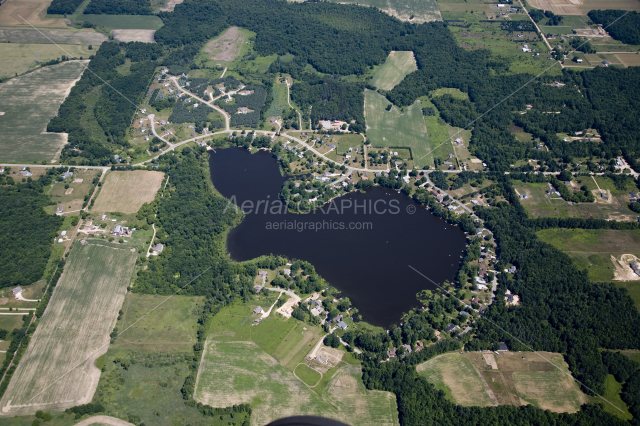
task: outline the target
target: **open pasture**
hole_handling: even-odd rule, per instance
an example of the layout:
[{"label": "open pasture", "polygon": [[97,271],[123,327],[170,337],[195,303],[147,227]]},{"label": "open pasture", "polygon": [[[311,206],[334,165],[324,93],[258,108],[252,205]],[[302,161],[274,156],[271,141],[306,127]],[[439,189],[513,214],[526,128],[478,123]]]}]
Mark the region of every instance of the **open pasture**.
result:
[{"label": "open pasture", "polygon": [[640,3],[636,0],[608,0],[604,2],[601,0],[529,0],[530,6],[536,8],[544,10],[549,10],[558,15],[586,15],[590,10],[599,9],[631,10],[640,11]]},{"label": "open pasture", "polygon": [[490,392],[487,386],[479,375],[470,361],[466,358],[458,353],[450,353],[438,356],[418,365],[417,368],[418,373],[423,376],[438,389],[444,391],[451,400],[460,405],[467,406],[487,406],[496,405],[489,396]]},{"label": "open pasture", "polygon": [[213,65],[217,65],[226,66],[240,56],[247,41],[255,33],[236,27],[230,27],[217,37],[210,41],[204,46],[203,51],[208,55],[208,61]]},{"label": "open pasture", "polygon": [[4,58],[0,66],[0,79],[12,77],[23,74],[29,71],[39,68],[42,62],[58,59],[63,55],[68,55],[78,58],[87,58],[95,52],[88,49],[87,45],[63,45],[64,51],[52,46],[51,44],[30,44],[0,43],[0,57]]},{"label": "open pasture", "polygon": [[378,89],[391,90],[405,78],[405,76],[418,69],[413,52],[401,51],[391,51],[385,63],[381,66],[378,69],[371,80],[371,84]]},{"label": "open pasture", "polygon": [[360,380],[358,367],[346,366],[335,374],[323,394],[319,395],[252,342],[227,342],[207,341],[197,380],[194,398],[198,401],[216,407],[224,407],[240,403],[252,403],[252,425],[262,425],[278,418],[294,415],[319,415],[340,420],[352,425],[398,425],[395,397],[388,392],[367,391]]},{"label": "open pasture", "polygon": [[0,8],[0,27],[17,27],[32,28],[32,26],[40,28],[66,28],[66,20],[61,16],[57,15],[51,16],[47,16],[46,12],[48,7],[51,3],[51,0],[7,0]]},{"label": "open pasture", "polygon": [[28,163],[54,160],[59,154],[66,141],[66,134],[45,133],[48,122],[56,113],[59,107],[77,80],[82,74],[85,68],[85,64],[78,61],[73,61],[45,67],[23,76],[11,80],[0,85],[0,96],[2,100],[0,120],[0,158],[1,162]]},{"label": "open pasture", "polygon": [[147,295],[128,293],[122,308],[123,315],[117,326],[119,330],[128,330],[118,337],[113,345],[113,349],[127,349],[145,352],[161,352],[168,353],[176,351],[189,352],[196,342],[196,335],[197,321],[204,302],[204,297],[176,296],[166,300],[168,296]]},{"label": "open pasture", "polygon": [[443,20],[436,0],[330,0],[333,2],[338,3],[357,4],[363,6],[376,7],[382,10],[388,14],[404,21],[409,21],[413,23],[419,23]]},{"label": "open pasture", "polygon": [[86,21],[111,29],[147,30],[157,30],[163,25],[162,21],[158,16],[152,15],[105,15],[83,14],[81,17],[82,21]]},{"label": "open pasture", "polygon": [[34,414],[37,410],[61,411],[69,407],[90,402],[98,384],[100,372],[93,364],[94,359],[106,352],[109,342],[109,334],[114,326],[134,269],[136,254],[114,245],[89,241],[84,244],[76,243],[72,249],[63,274],[54,291],[48,306],[41,320],[0,404],[3,415],[21,415]]},{"label": "open pasture", "polygon": [[578,411],[581,405],[587,401],[587,397],[580,391],[579,386],[568,373],[568,367],[560,354],[545,352],[532,353],[528,352],[510,352],[506,351],[494,356],[497,369],[492,368],[484,357],[482,352],[467,352],[463,356],[472,363],[482,379],[487,385],[493,396],[500,405],[513,405],[518,406],[531,404],[540,408],[558,412],[567,412],[572,413]]},{"label": "open pasture", "polygon": [[[14,29],[0,29],[0,43],[45,44],[74,45],[92,45],[97,49],[100,44],[109,39],[106,35],[99,33],[87,31],[51,30]],[[55,48],[49,47],[53,52],[57,51],[57,56],[52,56],[55,58],[62,55],[73,56],[73,52],[66,46],[62,46],[63,49],[68,51],[69,55],[59,48]]]},{"label": "open pasture", "polygon": [[108,174],[96,201],[93,210],[99,212],[109,212],[136,213],[144,203],[152,202],[156,193],[160,187],[164,176],[163,172],[147,171],[136,170],[138,171],[115,171]]},{"label": "open pasture", "polygon": [[368,139],[374,147],[407,147],[411,149],[416,166],[420,167],[433,165],[433,155],[425,122],[421,108],[421,102],[417,101],[403,111],[393,105],[390,111],[385,110],[389,104],[388,100],[376,92],[365,89],[365,113]]}]

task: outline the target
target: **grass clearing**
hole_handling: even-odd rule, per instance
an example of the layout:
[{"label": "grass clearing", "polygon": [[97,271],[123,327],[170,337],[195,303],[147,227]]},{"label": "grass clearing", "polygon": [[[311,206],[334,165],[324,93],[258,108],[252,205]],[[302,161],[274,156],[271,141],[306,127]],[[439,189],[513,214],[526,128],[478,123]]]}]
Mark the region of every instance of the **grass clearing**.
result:
[{"label": "grass clearing", "polygon": [[[609,402],[604,404],[604,410],[622,419],[627,421],[631,420],[633,416],[629,412],[626,403],[619,397],[622,390],[622,384],[616,381],[615,377],[608,373],[605,383],[605,393],[601,396]],[[598,397],[589,396],[589,402],[602,404],[602,399]],[[614,407],[611,406],[612,403]]]},{"label": "grass clearing", "polygon": [[379,67],[370,82],[375,88],[386,90],[391,90],[405,78],[409,74],[417,69],[416,61],[413,52],[407,51],[391,51],[387,59],[383,65]]},{"label": "grass clearing", "polygon": [[[574,229],[546,229],[536,233],[540,239],[567,253],[574,261],[577,267],[588,271],[589,277],[592,281],[612,281],[616,269],[611,260],[612,255],[617,258],[624,254],[632,254],[640,257],[640,230],[596,230]],[[630,286],[631,294],[637,293],[635,286]]]},{"label": "grass clearing", "polygon": [[88,58],[94,51],[88,49],[88,45],[66,45],[62,46],[66,53],[61,50],[53,48],[51,44],[30,44],[0,43],[0,57],[4,58],[0,67],[0,79],[12,77],[34,70],[40,67],[42,62],[58,59],[63,55],[67,55],[78,58]]},{"label": "grass clearing", "polygon": [[247,51],[248,47],[248,39],[255,37],[256,34],[248,30],[236,27],[230,27],[217,37],[209,41],[203,48],[199,56],[200,58],[207,67],[217,66],[226,67],[237,58]]},{"label": "grass clearing", "polygon": [[417,101],[403,111],[393,105],[390,111],[385,110],[390,103],[386,98],[374,91],[365,90],[365,112],[367,127],[367,136],[373,147],[406,147],[411,149],[414,161],[418,167],[433,165],[433,156],[424,117],[421,108],[421,102]]},{"label": "grass clearing", "polygon": [[272,87],[272,101],[265,115],[267,117],[276,117],[281,116],[284,112],[290,108],[288,104],[288,99],[287,86],[283,83],[279,83],[280,78],[276,75],[274,83]]},{"label": "grass clearing", "polygon": [[215,407],[223,407],[240,403],[252,403],[252,425],[262,425],[278,418],[294,415],[319,415],[340,420],[356,426],[361,425],[398,425],[395,397],[388,392],[367,391],[361,383],[359,367],[346,365],[334,375],[329,385],[320,396],[316,393],[256,345],[251,342],[234,341],[230,342],[207,341],[196,384],[195,399]]},{"label": "grass clearing", "polygon": [[177,351],[182,352],[189,352],[197,341],[196,334],[199,313],[204,303],[204,297],[175,296],[168,300],[166,296],[147,295],[128,293],[122,308],[123,314],[121,320],[116,324],[119,330],[128,330],[123,335],[118,337],[112,347],[116,349],[125,349],[151,353],[158,352],[168,353]]},{"label": "grass clearing", "polygon": [[322,375],[305,364],[299,364],[294,371],[295,375],[304,382],[308,385],[312,387],[318,384],[322,377]]},{"label": "grass clearing", "polygon": [[100,25],[108,29],[127,29],[131,30],[135,29],[144,30],[157,30],[162,27],[163,23],[159,17],[154,15],[102,15],[84,14],[80,16],[82,21],[87,21],[93,24]]},{"label": "grass clearing", "polygon": [[31,0],[28,2],[21,0],[7,0],[0,9],[0,27],[16,27],[31,28],[35,27],[42,28],[66,28],[66,21],[63,16],[58,15],[50,16],[45,13],[52,0]]},{"label": "grass clearing", "polygon": [[153,201],[156,193],[160,187],[164,176],[162,172],[135,170],[137,171],[114,171],[108,174],[103,184],[92,211],[97,212],[109,212],[136,213],[145,202],[147,203]]},{"label": "grass clearing", "polygon": [[409,21],[413,23],[419,23],[437,21],[443,20],[436,0],[427,0],[425,1],[415,0],[332,0],[331,1],[337,3],[357,4],[363,6],[377,7],[390,15],[398,18],[404,21]]},{"label": "grass clearing", "polygon": [[98,384],[100,373],[93,365],[94,359],[103,354],[108,347],[109,335],[115,324],[118,311],[121,306],[134,269],[136,254],[127,249],[121,249],[114,245],[90,240],[85,244],[76,243],[72,249],[63,274],[53,293],[47,309],[42,318],[0,404],[5,415],[17,415],[33,414],[36,410],[61,411],[69,407],[90,402]]},{"label": "grass clearing", "polygon": [[423,376],[438,389],[444,391],[448,398],[460,405],[467,406],[481,406],[483,407],[495,405],[492,401],[487,391],[488,389],[470,361],[466,358],[458,353],[448,353],[431,359],[417,366],[418,373]]},{"label": "grass clearing", "polygon": [[45,133],[48,122],[57,112],[59,107],[72,87],[82,74],[86,64],[76,61],[45,67],[28,74],[0,84],[0,98],[2,102],[0,110],[4,114],[0,116],[0,132],[3,136],[0,140],[0,149],[3,161],[11,163],[31,163],[45,161],[51,161],[57,158],[67,140],[66,134]]}]

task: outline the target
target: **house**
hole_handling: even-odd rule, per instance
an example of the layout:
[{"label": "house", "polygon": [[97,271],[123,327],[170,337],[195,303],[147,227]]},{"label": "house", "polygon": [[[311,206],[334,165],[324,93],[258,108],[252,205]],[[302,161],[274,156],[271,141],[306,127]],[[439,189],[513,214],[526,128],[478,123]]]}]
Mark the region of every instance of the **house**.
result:
[{"label": "house", "polygon": [[119,235],[122,231],[122,226],[120,225],[116,225],[116,226],[113,233],[115,234],[113,235]]},{"label": "house", "polygon": [[22,289],[20,286],[18,286],[12,290],[13,294],[16,298],[18,298],[20,297],[23,290]]},{"label": "house", "polygon": [[445,329],[444,331],[448,333],[452,332],[454,330],[458,327],[453,324],[449,324]]},{"label": "house", "polygon": [[507,271],[507,272],[512,274],[516,272],[517,270],[516,266],[511,266]]},{"label": "house", "polygon": [[504,343],[499,343],[499,347],[498,351],[508,351],[508,348],[506,344]]},{"label": "house", "polygon": [[412,351],[412,349],[410,345],[406,344],[403,344],[405,345],[401,345],[405,348],[406,352],[407,353],[411,353]]},{"label": "house", "polygon": [[472,298],[471,301],[473,303],[477,303],[475,304],[479,303],[479,299],[476,297]]},{"label": "house", "polygon": [[242,107],[238,109],[238,114],[247,114],[249,111],[249,109],[245,107]]},{"label": "house", "polygon": [[20,170],[20,174],[24,176],[32,176],[32,172],[31,174],[29,171],[22,169],[24,170]]},{"label": "house", "polygon": [[266,277],[268,276],[268,272],[265,270],[260,270],[258,274],[258,275],[262,277]]},{"label": "house", "polygon": [[323,311],[324,310],[320,307],[316,307],[312,309],[311,310],[310,312],[314,317],[320,315]]},{"label": "house", "polygon": [[449,153],[451,154],[447,155],[450,157],[448,158],[454,158],[454,154]]},{"label": "house", "polygon": [[342,328],[340,329],[345,330],[349,327],[348,326],[344,321],[340,321],[337,325],[337,327]]},{"label": "house", "polygon": [[165,125],[168,123],[164,120],[161,120],[160,123],[161,125]]},{"label": "house", "polygon": [[486,284],[486,281],[483,279],[479,277],[475,277],[475,280],[477,284]]},{"label": "house", "polygon": [[463,143],[463,139],[461,138],[456,138],[455,140],[455,144],[456,143],[458,144]]},{"label": "house", "polygon": [[415,351],[418,352],[425,347],[422,341],[418,340],[417,342],[416,340],[416,347]]},{"label": "house", "polygon": [[163,250],[163,244],[159,243],[154,246],[154,252],[157,253],[161,253]]},{"label": "house", "polygon": [[262,314],[264,312],[262,308],[259,306],[257,307],[253,310],[254,314]]},{"label": "house", "polygon": [[582,59],[578,58],[576,58],[575,61],[577,63],[582,63],[583,61]]},{"label": "house", "polygon": [[468,312],[464,311],[460,311],[459,314],[459,316],[464,316],[468,317],[471,315]]},{"label": "house", "polygon": [[285,275],[290,276],[291,274],[291,270],[286,268],[282,270]]},{"label": "house", "polygon": [[253,288],[255,293],[259,293],[263,288],[263,286],[257,285],[256,284]]},{"label": "house", "polygon": [[315,359],[320,362],[326,364],[328,363],[328,359],[326,357],[322,356],[316,356]]},{"label": "house", "polygon": [[452,166],[453,164],[452,162],[446,161],[442,163],[444,164],[442,165],[448,166]]},{"label": "house", "polygon": [[63,207],[61,206],[60,205],[57,209],[58,214],[62,213],[63,211]]},{"label": "house", "polygon": [[107,217],[106,213],[105,215],[103,215],[101,216],[101,220],[103,220],[104,221]]},{"label": "house", "polygon": [[396,357],[396,349],[394,348],[392,348],[388,350],[387,353],[388,358],[395,357]]},{"label": "house", "polygon": [[332,319],[331,322],[341,322],[343,318],[342,314],[339,314],[339,315]]}]

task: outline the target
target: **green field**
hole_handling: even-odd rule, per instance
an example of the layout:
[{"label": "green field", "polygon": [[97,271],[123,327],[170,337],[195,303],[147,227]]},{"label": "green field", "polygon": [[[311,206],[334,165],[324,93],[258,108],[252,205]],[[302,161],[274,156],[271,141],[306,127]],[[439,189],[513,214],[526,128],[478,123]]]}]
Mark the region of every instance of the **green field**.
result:
[{"label": "green field", "polygon": [[163,26],[162,19],[154,15],[100,15],[84,14],[79,17],[80,20],[89,22],[93,24],[102,26],[109,29],[133,29],[156,30]]},{"label": "green field", "polygon": [[394,105],[389,112],[384,109],[390,104],[388,100],[376,92],[369,90],[365,90],[365,112],[367,127],[367,136],[373,147],[407,147],[411,148],[414,160],[418,167],[433,166],[433,156],[424,117],[421,108],[421,102],[417,101],[402,111]]},{"label": "green field", "polygon": [[405,78],[405,76],[418,69],[413,53],[414,52],[400,51],[392,51],[383,65],[379,67],[370,82],[370,84],[379,89],[387,90],[391,90]]},{"label": "green field", "polygon": [[605,392],[601,395],[608,403],[602,401],[602,398],[593,396],[589,397],[589,402],[603,404],[604,410],[622,419],[627,421],[631,420],[633,416],[629,412],[626,403],[619,397],[622,390],[622,384],[616,381],[615,377],[608,373],[605,383]]},{"label": "green field", "polygon": [[253,343],[240,341],[222,342],[209,340],[206,344],[196,384],[195,399],[218,408],[240,403],[252,403],[252,425],[263,425],[278,418],[294,415],[319,415],[340,420],[354,426],[363,425],[398,425],[395,397],[391,393],[365,390],[360,378],[360,367],[345,364],[336,374],[320,396],[261,349]]},{"label": "green field", "polygon": [[274,117],[281,116],[283,112],[289,109],[287,94],[287,88],[286,84],[282,84],[278,83],[278,78],[276,75],[274,83],[272,87],[272,94],[273,98],[268,110],[265,115],[265,117]]},{"label": "green field", "polygon": [[433,358],[417,366],[418,373],[423,376],[438,389],[444,391],[448,398],[460,405],[467,406],[490,406],[494,405],[488,395],[481,378],[470,361],[458,353],[450,353]]},{"label": "green field", "polygon": [[6,43],[0,43],[0,57],[4,58],[0,66],[0,79],[4,79],[30,71],[39,68],[43,62],[47,62],[51,60],[60,59],[62,55],[79,58],[87,58],[95,52],[95,50],[89,50],[87,45],[60,45],[63,50],[50,44],[28,44]]},{"label": "green field", "polygon": [[443,20],[436,0],[424,0],[426,1],[415,0],[330,0],[336,3],[345,3],[376,7],[395,17],[406,21],[410,20],[413,23],[419,23]]},{"label": "green field", "polygon": [[640,257],[640,230],[594,230],[572,229],[546,229],[536,233],[540,239],[567,253],[574,261],[577,267],[588,271],[590,279],[594,281],[613,281],[615,268],[611,260],[611,255],[618,257],[623,254],[633,254]]},{"label": "green field", "polygon": [[[424,108],[430,107],[436,110],[436,116],[424,116],[424,119],[432,152],[431,153],[432,157],[447,161],[449,154],[454,153],[451,140],[460,137],[464,137],[466,131],[451,133],[445,121],[440,117],[437,109],[433,103],[427,98],[423,96],[421,107]],[[444,91],[439,94],[448,93],[457,98],[462,97],[462,92],[456,93],[452,91],[455,89],[440,89]],[[426,165],[434,166],[433,162]],[[467,145],[468,147],[468,138]]]},{"label": "green field", "polygon": [[63,274],[54,291],[47,308],[16,371],[2,400],[3,408],[10,400],[13,406],[8,414],[32,414],[39,409],[59,411],[79,403],[92,395],[97,385],[100,373],[93,365],[93,359],[107,351],[109,339],[133,272],[137,254],[119,246],[90,240],[85,244],[76,243],[70,252]]},{"label": "green field", "polygon": [[303,381],[308,385],[313,387],[318,384],[322,377],[320,373],[312,369],[305,364],[299,364],[294,371],[294,372],[297,377]]},{"label": "green field", "polygon": [[70,87],[80,76],[84,70],[84,64],[79,62],[66,62],[53,66],[49,66],[9,81],[0,85],[0,98],[3,102],[0,106],[0,133],[2,137],[0,141],[0,161],[13,163],[51,161],[58,155],[66,141],[66,136],[59,134],[42,134],[51,118],[56,114]]},{"label": "green field", "polygon": [[564,35],[573,34],[573,30],[571,27],[567,26],[547,26],[541,25],[540,30],[545,34]]},{"label": "green field", "polygon": [[196,342],[196,335],[197,321],[204,302],[204,297],[174,296],[167,300],[168,296],[145,295],[128,293],[122,308],[123,314],[117,325],[118,330],[128,330],[118,337],[113,347],[117,349],[127,349],[145,352],[163,352],[168,353],[176,351],[189,352]]}]

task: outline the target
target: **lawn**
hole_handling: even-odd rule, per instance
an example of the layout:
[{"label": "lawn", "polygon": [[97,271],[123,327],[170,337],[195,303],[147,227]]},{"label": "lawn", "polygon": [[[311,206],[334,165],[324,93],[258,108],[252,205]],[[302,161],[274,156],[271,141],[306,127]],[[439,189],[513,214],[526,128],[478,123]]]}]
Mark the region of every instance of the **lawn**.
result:
[{"label": "lawn", "polygon": [[15,407],[9,409],[8,414],[15,415],[33,414],[38,409],[59,411],[68,407],[90,401],[98,383],[100,372],[93,365],[93,360],[108,350],[109,336],[116,322],[116,318],[132,276],[137,255],[128,249],[122,249],[115,245],[90,240],[85,244],[76,243],[72,249],[66,264],[64,273],[54,291],[48,306],[14,375],[1,403],[4,408],[9,400]]},{"label": "lawn", "polygon": [[419,23],[443,20],[436,0],[345,0],[330,0],[336,3],[345,3],[376,7],[395,17],[405,21],[410,21],[413,23]]},{"label": "lawn", "polygon": [[84,14],[79,17],[80,20],[89,22],[93,24],[100,25],[109,29],[131,29],[154,30],[158,30],[163,24],[161,19],[154,15],[100,15]]},{"label": "lawn", "polygon": [[449,353],[431,359],[421,364],[416,367],[419,374],[424,377],[438,389],[444,391],[448,398],[460,405],[467,406],[479,406],[483,407],[495,405],[489,396],[486,387],[478,373],[470,361],[458,353]]},{"label": "lawn", "polygon": [[116,341],[112,348],[119,349],[127,349],[145,352],[189,352],[196,342],[197,321],[204,302],[204,297],[176,296],[171,297],[155,295],[147,295],[128,293],[122,308],[123,314],[121,319],[117,324],[118,330],[126,330]]},{"label": "lawn", "polygon": [[[84,201],[84,196],[89,195],[93,187],[93,179],[101,174],[101,172],[96,170],[90,170],[76,169],[72,177],[60,182],[51,185],[47,191],[53,201],[61,204],[70,202],[74,200],[79,200]],[[65,188],[65,185],[69,185],[69,188]],[[81,183],[77,181],[81,179]]]},{"label": "lawn", "polygon": [[[365,90],[365,112],[367,127],[367,136],[373,147],[407,147],[411,149],[414,161],[420,167],[433,165],[433,155],[425,121],[421,108],[421,102],[417,101],[403,111],[393,105],[390,111],[386,111],[386,107],[391,104],[384,97],[371,90]],[[446,133],[446,125],[444,128]]]},{"label": "lawn", "polygon": [[49,121],[56,113],[71,87],[84,71],[84,64],[79,62],[67,62],[53,66],[45,67],[23,76],[11,80],[0,85],[0,98],[2,102],[0,110],[4,114],[0,116],[0,132],[3,136],[0,140],[0,150],[3,162],[20,163],[50,162],[57,157],[66,141],[66,135],[58,134],[43,134]]},{"label": "lawn", "polygon": [[391,51],[385,63],[379,67],[370,82],[371,85],[379,89],[387,90],[391,90],[405,78],[405,76],[418,69],[413,52],[401,51]]},{"label": "lawn", "polygon": [[281,116],[283,112],[289,109],[287,94],[287,88],[286,84],[282,84],[278,83],[279,79],[276,75],[274,83],[272,87],[272,100],[268,110],[265,115],[265,117],[274,117]]},{"label": "lawn", "polygon": [[299,364],[294,371],[295,375],[304,382],[308,385],[313,387],[313,386],[317,385],[322,377],[322,375],[305,364]]},{"label": "lawn", "polygon": [[62,50],[49,44],[28,44],[6,43],[0,43],[0,56],[4,59],[0,66],[0,79],[4,79],[25,73],[39,68],[41,63],[61,58],[62,55],[79,58],[87,58],[96,51],[89,50],[87,45],[62,45]]},{"label": "lawn", "polygon": [[398,425],[395,397],[391,393],[366,390],[361,381],[359,367],[346,365],[334,375],[331,382],[321,396],[317,394],[274,359],[253,343],[240,341],[224,342],[207,340],[196,384],[195,399],[215,407],[224,407],[240,403],[252,403],[252,425],[263,425],[278,418],[294,415],[319,415],[340,420],[354,426],[361,425]]},{"label": "lawn", "polygon": [[109,212],[136,213],[144,203],[152,202],[162,182],[164,175],[162,172],[135,170],[137,171],[115,171],[108,174],[94,205],[92,211],[97,212]]}]

